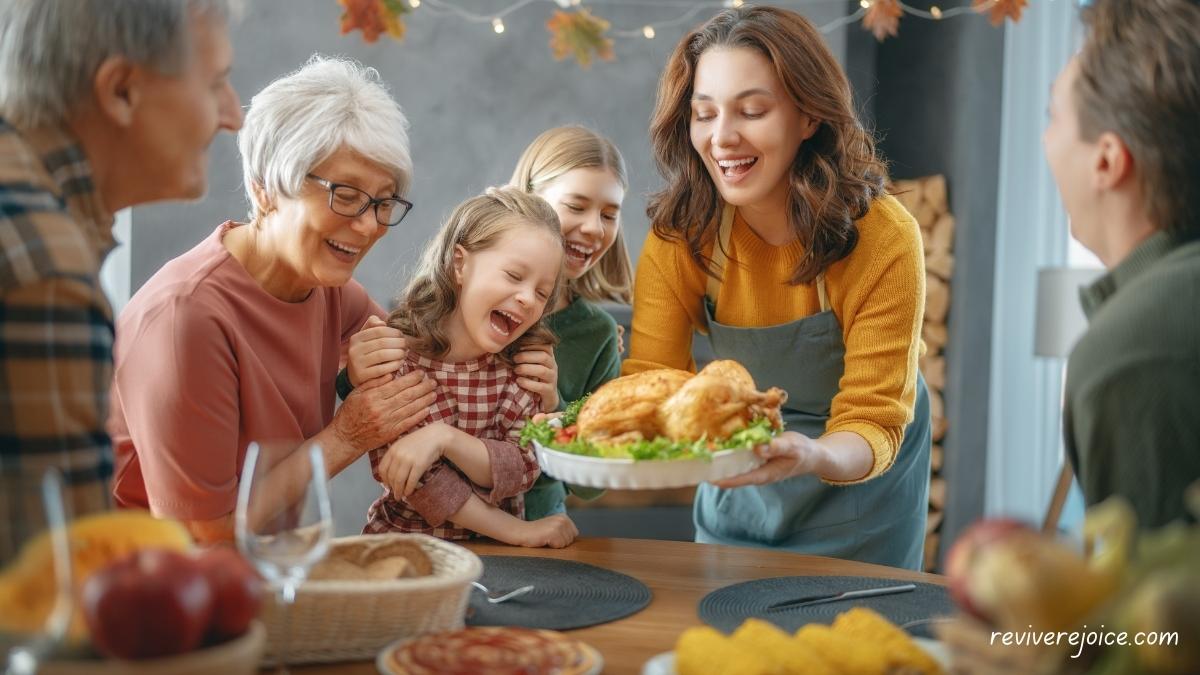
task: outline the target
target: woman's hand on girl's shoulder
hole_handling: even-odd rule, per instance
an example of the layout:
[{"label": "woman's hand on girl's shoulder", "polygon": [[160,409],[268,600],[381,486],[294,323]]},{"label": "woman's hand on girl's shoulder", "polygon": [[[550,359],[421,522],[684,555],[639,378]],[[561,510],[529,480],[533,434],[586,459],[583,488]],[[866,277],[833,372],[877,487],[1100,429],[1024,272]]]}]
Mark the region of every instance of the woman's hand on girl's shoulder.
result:
[{"label": "woman's hand on girl's shoulder", "polygon": [[396,372],[399,368],[406,354],[406,342],[401,332],[397,329],[389,326],[380,318],[372,315],[366,321],[360,331],[351,336],[348,351],[348,372],[351,384],[356,387],[369,380]]},{"label": "woman's hand on girl's shoulder", "polygon": [[516,380],[519,386],[540,398],[540,408],[542,412],[552,412],[558,408],[559,402],[557,387],[558,368],[550,345],[536,346],[520,352],[514,356]]},{"label": "woman's hand on girl's shoulder", "polygon": [[331,425],[336,435],[353,447],[364,452],[389,443],[428,417],[430,407],[436,400],[436,381],[418,369],[397,378],[388,374],[367,381],[353,391],[336,411]]}]

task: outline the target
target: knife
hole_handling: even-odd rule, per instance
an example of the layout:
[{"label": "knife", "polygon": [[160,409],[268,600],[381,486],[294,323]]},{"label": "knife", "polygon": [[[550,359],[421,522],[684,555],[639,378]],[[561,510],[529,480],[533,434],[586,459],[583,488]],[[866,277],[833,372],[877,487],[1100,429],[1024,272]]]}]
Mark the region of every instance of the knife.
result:
[{"label": "knife", "polygon": [[912,583],[895,586],[813,595],[782,601],[769,605],[765,610],[770,611],[782,609],[788,609],[858,598],[871,597],[908,592],[915,590],[916,586]]}]

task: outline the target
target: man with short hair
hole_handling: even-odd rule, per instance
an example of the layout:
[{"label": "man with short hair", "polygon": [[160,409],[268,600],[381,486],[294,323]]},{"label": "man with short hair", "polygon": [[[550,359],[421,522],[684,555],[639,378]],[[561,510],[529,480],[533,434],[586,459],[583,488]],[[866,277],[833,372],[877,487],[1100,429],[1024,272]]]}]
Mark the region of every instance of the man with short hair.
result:
[{"label": "man with short hair", "polygon": [[1067,449],[1089,506],[1117,494],[1132,502],[1142,527],[1156,527],[1189,514],[1182,499],[1185,488],[1200,478],[1200,70],[1200,3],[1195,0],[1096,0],[1082,12],[1088,33],[1085,44],[1060,75],[1051,93],[1050,120],[1043,138],[1047,159],[1070,217],[1073,236],[1099,257],[1109,272],[1081,293],[1090,326],[1073,351],[1068,362],[1064,422]]},{"label": "man with short hair", "polygon": [[101,264],[113,244],[113,214],[120,209],[157,200],[198,198],[206,189],[207,148],[219,130],[235,131],[241,124],[240,102],[229,81],[232,53],[228,32],[231,0],[0,0],[0,472],[8,479],[36,480],[51,466],[63,473],[69,504],[77,514],[107,507],[112,464],[110,442],[105,430],[112,368],[113,315],[98,279]]}]

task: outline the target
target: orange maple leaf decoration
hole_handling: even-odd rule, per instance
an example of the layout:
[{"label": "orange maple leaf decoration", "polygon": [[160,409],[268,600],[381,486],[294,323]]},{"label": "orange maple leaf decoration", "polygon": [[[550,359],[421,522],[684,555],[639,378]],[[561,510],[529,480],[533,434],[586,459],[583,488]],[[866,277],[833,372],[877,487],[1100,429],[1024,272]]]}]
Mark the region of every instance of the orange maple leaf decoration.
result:
[{"label": "orange maple leaf decoration", "polygon": [[581,9],[572,13],[557,11],[545,26],[552,34],[550,45],[555,60],[562,60],[571,54],[585,70],[590,67],[593,54],[602,60],[609,61],[614,59],[613,40],[604,36],[610,25],[606,20],[595,16],[585,9]]},{"label": "orange maple leaf decoration", "polygon": [[880,43],[887,37],[893,37],[897,35],[899,21],[904,11],[897,0],[874,0],[866,10],[862,20],[863,27],[871,32]]},{"label": "orange maple leaf decoration", "polygon": [[973,0],[973,8],[980,13],[988,13],[990,23],[994,26],[999,26],[1006,18],[1010,18],[1014,23],[1019,21],[1023,10],[1028,3],[1028,0]]},{"label": "orange maple leaf decoration", "polygon": [[371,43],[377,42],[379,36],[385,33],[398,40],[402,39],[405,33],[405,25],[399,17],[408,11],[404,4],[395,0],[337,0],[344,7],[341,17],[340,33],[344,35],[356,29],[361,30],[364,42]]}]

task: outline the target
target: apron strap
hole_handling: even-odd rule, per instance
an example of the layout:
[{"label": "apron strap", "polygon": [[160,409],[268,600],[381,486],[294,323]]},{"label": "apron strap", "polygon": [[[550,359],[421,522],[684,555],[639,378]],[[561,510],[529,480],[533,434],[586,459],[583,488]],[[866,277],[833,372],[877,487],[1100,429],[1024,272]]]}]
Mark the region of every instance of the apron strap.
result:
[{"label": "apron strap", "polygon": [[[735,208],[727,203],[723,208],[720,225],[717,234],[717,240],[711,257],[715,271],[723,277],[724,271],[734,218]],[[706,297],[715,306],[722,279],[707,275]]]},{"label": "apron strap", "polygon": [[735,209],[732,205],[726,204],[723,208],[720,224],[717,233],[717,237],[711,257],[714,269],[721,278],[716,278],[707,275],[706,294],[707,304],[703,298],[700,314],[703,324],[696,330],[704,335],[708,335],[707,303],[711,303],[715,311],[716,301],[723,278],[725,265],[727,261],[727,252],[729,245]]},{"label": "apron strap", "polygon": [[[734,218],[735,209],[732,205],[726,204],[723,209],[717,236],[717,241],[711,256],[714,268],[723,277],[724,269],[727,258],[726,252],[729,246]],[[829,311],[831,307],[826,286],[824,271],[817,276],[816,283],[821,312]],[[722,281],[722,279],[707,276],[706,297],[715,309],[715,305]]]}]

